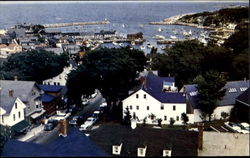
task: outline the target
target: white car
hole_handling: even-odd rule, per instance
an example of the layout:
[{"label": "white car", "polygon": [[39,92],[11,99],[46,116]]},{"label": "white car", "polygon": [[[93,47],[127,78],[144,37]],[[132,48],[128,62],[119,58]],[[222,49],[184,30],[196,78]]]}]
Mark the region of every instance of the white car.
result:
[{"label": "white car", "polygon": [[98,119],[101,112],[98,110],[97,110],[93,112],[92,117],[96,118],[97,119]]},{"label": "white car", "polygon": [[85,97],[82,101],[82,105],[87,105],[89,102],[90,101],[86,98]]},{"label": "white car", "polygon": [[107,106],[107,104],[108,103],[104,102],[100,105],[100,109],[102,106],[102,108]]},{"label": "white car", "polygon": [[242,123],[240,123],[245,129],[249,131],[250,129],[250,125],[248,123],[244,122]]},{"label": "white car", "polygon": [[241,133],[241,128],[234,123],[230,122],[228,122],[228,121],[224,123],[225,126],[231,130],[235,132],[237,132]]},{"label": "white car", "polygon": [[86,130],[90,127],[96,122],[96,118],[92,117],[90,117],[84,122],[85,123],[81,125],[80,128],[81,132],[83,130]]}]

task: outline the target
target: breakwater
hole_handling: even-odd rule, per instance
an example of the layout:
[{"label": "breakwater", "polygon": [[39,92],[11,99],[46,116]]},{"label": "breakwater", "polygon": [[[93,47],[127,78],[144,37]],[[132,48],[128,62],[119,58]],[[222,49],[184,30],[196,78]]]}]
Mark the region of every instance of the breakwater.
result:
[{"label": "breakwater", "polygon": [[110,22],[106,20],[105,21],[101,21],[85,22],[80,22],[68,23],[64,23],[48,24],[41,24],[46,28],[50,28],[63,27],[72,26],[87,25],[94,25],[105,24],[109,24]]}]

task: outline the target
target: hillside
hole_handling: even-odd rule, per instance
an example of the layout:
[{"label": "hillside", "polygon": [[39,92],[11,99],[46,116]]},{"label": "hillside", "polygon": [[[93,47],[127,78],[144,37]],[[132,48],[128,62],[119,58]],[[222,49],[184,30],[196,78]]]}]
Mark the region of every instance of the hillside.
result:
[{"label": "hillside", "polygon": [[234,8],[227,8],[221,9],[217,11],[211,12],[205,12],[192,14],[186,15],[177,20],[179,21],[177,22],[187,23],[191,23],[196,24],[201,26],[210,27],[230,27],[235,26],[234,27],[242,21],[247,20],[249,17],[249,7],[236,7]]}]

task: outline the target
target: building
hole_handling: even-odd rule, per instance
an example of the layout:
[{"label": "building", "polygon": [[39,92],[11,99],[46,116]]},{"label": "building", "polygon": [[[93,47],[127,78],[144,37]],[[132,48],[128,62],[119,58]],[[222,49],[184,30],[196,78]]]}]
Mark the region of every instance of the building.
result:
[{"label": "building", "polygon": [[[212,115],[212,118],[215,119],[220,119],[222,118],[221,113],[224,112],[230,115],[231,111],[235,104],[235,99],[246,90],[249,86],[249,80],[245,80],[247,81],[228,81],[224,87],[226,90],[225,96],[217,103],[217,107]],[[184,86],[181,91],[185,93],[187,102],[188,110],[187,112],[191,114],[193,114],[189,116],[194,118],[189,118],[195,122],[200,122],[204,121],[202,119],[201,113],[202,114],[198,104],[198,97],[197,99],[198,92],[196,88],[197,85],[195,84],[191,84],[193,85],[184,85]]]},{"label": "building", "polygon": [[138,39],[143,39],[143,33],[141,32],[133,34],[127,34],[127,39],[133,40]]},{"label": "building", "polygon": [[101,30],[100,32],[96,33],[94,33],[95,40],[96,39],[109,39],[114,38],[118,35],[117,34],[116,30],[112,31],[107,31]]},{"label": "building", "polygon": [[[43,81],[43,84],[48,85],[53,85],[66,86],[67,79],[67,75],[71,72],[71,70],[75,69],[73,68],[73,64],[69,63],[71,64],[67,67],[65,67],[62,73],[54,77]],[[75,65],[74,66],[75,68]]]},{"label": "building", "polygon": [[246,90],[241,94],[237,97],[235,101],[236,101],[234,108],[232,110],[231,114],[231,118],[229,118],[233,121],[238,122],[246,122],[250,123],[250,97],[249,99],[250,88],[249,88]]},{"label": "building", "polygon": [[100,157],[109,156],[105,152],[86,136],[77,129],[73,128],[74,129],[71,129],[66,137],[61,136],[45,145],[43,144],[39,144],[28,142],[23,142],[12,139],[6,142],[3,149],[1,156],[6,157],[93,157]]},{"label": "building", "polygon": [[[42,92],[38,85],[33,81],[21,81],[13,80],[15,81],[9,80],[0,80],[1,91],[2,95],[1,99],[5,99],[9,97],[14,98],[18,98],[22,103],[26,106],[24,112],[24,116],[26,121],[30,124],[34,123],[39,122],[40,118],[41,120],[45,112],[42,107],[41,101],[40,100],[40,96]],[[8,103],[8,101],[5,102],[9,104],[11,103],[12,104],[13,102]]]},{"label": "building", "polygon": [[[13,95],[13,90],[10,90],[8,91],[1,86],[0,93],[0,122],[1,128],[6,128],[7,130],[8,126],[11,130],[9,132],[12,136],[11,131],[15,131],[12,133],[21,133],[25,131],[29,124],[28,123],[25,119],[25,111],[26,105],[17,97]],[[1,132],[2,134],[2,129]]]},{"label": "building", "polygon": [[6,58],[12,54],[17,53],[22,51],[22,47],[20,45],[12,43],[12,44],[7,45],[3,44],[0,44],[0,57],[2,58]]},{"label": "building", "polygon": [[44,110],[46,111],[46,115],[47,117],[52,115],[55,114],[58,109],[63,109],[64,107],[64,105],[62,99],[61,91],[63,88],[62,86],[52,85],[39,85],[39,86],[44,92],[45,93],[41,95],[41,99],[43,106]]},{"label": "building", "polygon": [[174,121],[175,119],[175,124],[182,124],[181,117],[182,113],[186,113],[186,103],[185,98],[182,93],[178,93],[174,83],[175,81],[173,77],[160,77],[156,75],[151,72],[149,72],[146,77],[146,78],[143,82],[142,87],[138,90],[132,93],[132,94],[122,101],[123,105],[123,118],[125,117],[127,109],[129,110],[132,116],[139,124],[144,122],[148,124],[157,124],[160,119],[162,124],[170,124],[171,117]]},{"label": "building", "polygon": [[133,129],[127,126],[123,126],[119,124],[105,124],[107,125],[102,125],[98,128],[90,131],[90,135],[89,138],[93,141],[99,146],[107,153],[115,157],[119,156],[124,157],[162,157],[167,155],[174,156],[197,156],[198,152],[198,132],[192,131],[172,129],[159,129],[139,126]]}]

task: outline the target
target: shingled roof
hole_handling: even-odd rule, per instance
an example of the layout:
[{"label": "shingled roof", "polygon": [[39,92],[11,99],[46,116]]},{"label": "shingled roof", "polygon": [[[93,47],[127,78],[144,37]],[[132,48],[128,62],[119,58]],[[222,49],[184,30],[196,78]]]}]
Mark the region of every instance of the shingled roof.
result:
[{"label": "shingled roof", "polygon": [[172,129],[159,129],[147,127],[136,127],[135,129],[131,129],[130,127],[118,124],[111,124],[107,125],[102,125],[98,128],[90,131],[90,139],[92,140],[105,151],[110,154],[112,154],[112,145],[116,145],[118,139],[123,143],[120,156],[137,157],[137,148],[142,145],[146,145],[147,147],[146,153],[146,157],[162,157],[163,149],[169,149],[169,147],[172,147],[172,156],[197,156],[198,140],[198,132],[192,131]]},{"label": "shingled roof", "polygon": [[[19,98],[23,103],[27,102],[29,98],[28,99],[29,94],[34,86],[36,86],[39,88],[34,81],[22,81],[4,80],[0,80],[0,88],[1,86],[0,95],[0,106],[8,113],[9,113],[16,99]],[[9,96],[9,90],[13,90],[13,97]]]},{"label": "shingled roof", "polygon": [[3,151],[1,156],[8,157],[45,157],[43,156],[50,157],[74,157],[93,156],[97,157],[98,156],[106,156],[108,155],[104,152],[97,146],[87,137],[76,128],[72,128],[69,132],[67,137],[58,137],[57,139],[50,143],[45,145],[32,143],[30,142],[23,142],[15,140],[9,140],[4,146]]},{"label": "shingled roof", "polygon": [[162,103],[185,103],[185,98],[182,93],[172,92],[164,92],[163,89],[163,83],[165,82],[170,83],[174,83],[175,81],[176,80],[172,77],[161,77],[156,75],[151,72],[149,72],[146,78],[146,83],[142,88],[142,89],[156,99]]},{"label": "shingled roof", "polygon": [[[224,87],[226,90],[225,96],[221,99],[223,100],[218,101],[218,104],[216,105],[221,106],[234,105],[235,103],[235,99],[241,94],[248,88],[249,88],[249,80],[245,80],[247,81],[231,81],[227,82],[225,86]],[[197,109],[199,108],[197,95],[198,93],[196,88],[197,84],[193,84],[191,85],[184,85],[186,93],[187,96],[190,102],[193,107],[193,108]]]},{"label": "shingled roof", "polygon": [[249,99],[250,88],[249,88],[240,95],[236,98],[236,101],[240,102],[248,106],[250,106],[250,97]]}]

